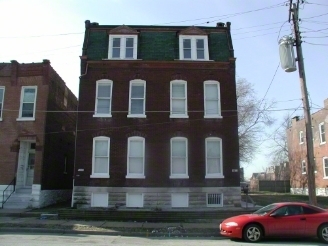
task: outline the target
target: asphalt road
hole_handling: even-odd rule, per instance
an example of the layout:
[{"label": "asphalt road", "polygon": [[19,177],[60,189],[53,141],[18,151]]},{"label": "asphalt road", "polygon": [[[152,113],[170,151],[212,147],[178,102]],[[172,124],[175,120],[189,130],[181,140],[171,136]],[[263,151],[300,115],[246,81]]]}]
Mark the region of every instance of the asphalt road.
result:
[{"label": "asphalt road", "polygon": [[[191,246],[215,246],[219,245],[236,246],[249,246],[254,244],[247,243],[240,241],[234,241],[224,238],[166,238],[157,238],[153,237],[149,238],[137,237],[107,236],[101,235],[71,234],[40,234],[6,233],[0,233],[0,246],[32,246],[57,245],[74,246],[81,245],[79,246],[90,245],[105,246],[112,245],[118,246],[122,245],[127,246],[146,246],[150,245],[161,246],[182,246],[186,245]],[[301,240],[266,240],[260,243],[257,243],[256,246],[274,245],[285,246],[289,245],[308,246],[312,246],[327,245],[321,243],[316,239],[303,239]]]}]

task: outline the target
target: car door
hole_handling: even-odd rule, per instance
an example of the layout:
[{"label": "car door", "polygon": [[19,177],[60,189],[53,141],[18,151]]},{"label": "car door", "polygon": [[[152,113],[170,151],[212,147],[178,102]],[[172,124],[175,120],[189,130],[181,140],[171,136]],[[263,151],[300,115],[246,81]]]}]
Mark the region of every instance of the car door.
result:
[{"label": "car door", "polygon": [[298,236],[303,235],[305,230],[306,224],[306,220],[301,206],[295,205],[287,205],[278,209],[274,212],[275,216],[271,216],[272,220],[271,221],[269,230],[271,236],[289,236]]}]

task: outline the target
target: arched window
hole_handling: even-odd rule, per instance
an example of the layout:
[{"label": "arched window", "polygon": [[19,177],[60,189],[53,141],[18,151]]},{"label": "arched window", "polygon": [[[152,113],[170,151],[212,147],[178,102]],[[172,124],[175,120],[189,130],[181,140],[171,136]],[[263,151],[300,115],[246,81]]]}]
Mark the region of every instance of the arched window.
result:
[{"label": "arched window", "polygon": [[108,137],[101,136],[99,137],[95,137],[93,140],[93,144],[92,165],[92,174],[89,176],[92,178],[110,178],[109,173],[110,153],[110,138]]},{"label": "arched window", "polygon": [[113,81],[105,79],[101,79],[103,80],[98,80],[96,84],[97,88],[96,89],[95,110],[94,117],[112,117],[111,111],[112,99],[112,93]]},{"label": "arched window", "polygon": [[140,179],[145,178],[144,172],[145,158],[145,139],[142,137],[133,136],[135,137],[129,137],[128,140],[127,162],[127,173],[126,178],[138,178]]},{"label": "arched window", "polygon": [[171,171],[170,178],[189,178],[188,173],[188,142],[187,138],[181,137],[173,137],[175,138],[171,138]]},{"label": "arched window", "polygon": [[220,138],[214,137],[210,137],[205,139],[206,159],[206,174],[205,178],[223,178],[222,161],[222,141]]}]

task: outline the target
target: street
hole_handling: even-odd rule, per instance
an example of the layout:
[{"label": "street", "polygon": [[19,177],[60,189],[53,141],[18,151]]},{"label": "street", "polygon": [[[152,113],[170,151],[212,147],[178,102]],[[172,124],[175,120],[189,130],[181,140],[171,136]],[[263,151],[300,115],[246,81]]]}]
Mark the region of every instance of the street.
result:
[{"label": "street", "polygon": [[[158,238],[154,237],[145,238],[141,237],[131,237],[113,236],[97,235],[75,234],[38,234],[16,233],[0,233],[0,246],[20,246],[56,245],[74,246],[79,245],[95,245],[99,246],[112,245],[123,245],[127,246],[150,245],[163,246],[161,245],[178,246],[184,245],[193,246],[215,246],[219,245],[238,246],[254,245],[254,244],[238,241],[231,241],[230,239],[222,238],[172,238],[162,237]],[[298,240],[294,240],[266,240],[255,245],[259,246],[270,245],[275,245],[279,244],[279,246],[292,245],[297,245],[301,246],[305,245],[310,246],[326,245],[321,243],[316,239],[304,239]]]}]

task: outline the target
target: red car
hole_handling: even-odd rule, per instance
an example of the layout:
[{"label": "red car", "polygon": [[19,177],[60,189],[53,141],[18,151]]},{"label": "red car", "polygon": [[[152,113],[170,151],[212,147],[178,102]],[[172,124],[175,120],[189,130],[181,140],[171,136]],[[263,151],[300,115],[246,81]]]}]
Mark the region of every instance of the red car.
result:
[{"label": "red car", "polygon": [[231,217],[223,221],[220,225],[220,231],[221,235],[229,237],[242,239],[249,242],[258,242],[264,237],[318,237],[323,243],[328,243],[328,211],[318,207],[304,203],[292,202],[284,202],[280,203],[275,203],[264,207],[251,214],[247,214]]}]

